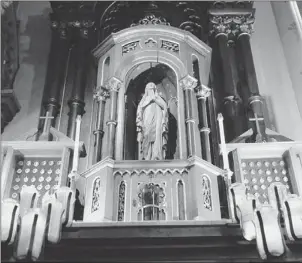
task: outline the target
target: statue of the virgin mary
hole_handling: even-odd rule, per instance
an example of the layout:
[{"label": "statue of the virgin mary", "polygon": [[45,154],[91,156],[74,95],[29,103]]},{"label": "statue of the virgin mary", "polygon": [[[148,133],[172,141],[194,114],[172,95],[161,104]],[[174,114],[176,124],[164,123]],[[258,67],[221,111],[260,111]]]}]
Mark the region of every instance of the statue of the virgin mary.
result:
[{"label": "statue of the virgin mary", "polygon": [[139,159],[144,160],[161,160],[165,159],[167,148],[168,116],[168,112],[167,105],[165,101],[159,94],[154,83],[148,83],[145,88],[145,92],[138,106],[137,110],[137,114],[136,121],[138,134],[137,136],[137,140],[139,143]]}]

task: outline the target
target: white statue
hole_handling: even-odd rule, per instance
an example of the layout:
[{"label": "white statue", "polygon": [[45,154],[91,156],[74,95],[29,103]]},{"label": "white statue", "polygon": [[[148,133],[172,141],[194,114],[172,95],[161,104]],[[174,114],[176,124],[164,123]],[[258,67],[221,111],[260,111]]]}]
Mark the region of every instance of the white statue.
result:
[{"label": "white statue", "polygon": [[136,121],[138,134],[137,139],[139,143],[139,150],[140,152],[139,159],[146,160],[161,160],[165,159],[167,147],[168,116],[167,104],[157,91],[155,83],[148,83],[145,88],[145,92],[138,106],[137,111],[137,116]]}]

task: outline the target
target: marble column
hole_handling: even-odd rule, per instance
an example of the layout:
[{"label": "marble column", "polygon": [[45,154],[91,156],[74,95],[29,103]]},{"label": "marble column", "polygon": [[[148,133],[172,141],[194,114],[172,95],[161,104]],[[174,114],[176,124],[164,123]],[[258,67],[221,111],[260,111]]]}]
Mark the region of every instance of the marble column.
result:
[{"label": "marble column", "polygon": [[196,94],[198,101],[199,121],[199,129],[201,138],[202,150],[202,158],[208,162],[212,162],[211,152],[211,148],[209,135],[211,131],[208,124],[207,109],[207,98],[209,97],[211,93],[211,89],[205,86],[206,85],[202,85],[197,87],[196,88]]},{"label": "marble column", "polygon": [[220,110],[224,115],[226,130],[226,138],[227,142],[231,141],[244,132],[243,124],[244,120],[242,102],[237,90],[238,78],[237,65],[235,53],[235,46],[231,27],[232,19],[228,16],[220,14],[210,16],[210,26],[211,28],[210,33],[212,34],[214,42],[213,45],[216,50],[212,51],[218,53],[217,60],[212,62],[221,64],[221,77],[222,79],[221,84],[223,98],[221,101]]},{"label": "marble column", "polygon": [[[51,123],[50,121],[51,126],[55,126],[57,114],[59,113],[60,109],[61,90],[63,89],[64,82],[69,51],[70,45],[70,38],[66,28],[56,28],[56,26],[52,26],[52,38],[49,57],[47,71],[45,87],[43,98],[43,103],[45,110],[44,117],[48,112],[48,116],[53,117]],[[51,140],[50,134],[48,140]],[[47,121],[47,119],[44,120]]]},{"label": "marble column", "polygon": [[193,116],[193,104],[192,104],[194,96],[194,90],[196,87],[198,82],[196,79],[189,75],[187,75],[187,76],[180,80],[180,87],[184,90],[185,106],[185,119],[187,134],[187,148],[188,152],[187,157],[189,158],[195,155],[196,155],[196,136],[200,136],[195,134],[195,131],[196,121]]},{"label": "marble column", "polygon": [[109,115],[109,119],[106,124],[107,124],[108,128],[108,137],[107,135],[108,143],[108,147],[106,153],[106,157],[114,158],[115,140],[116,136],[117,116],[117,101],[119,89],[121,88],[122,82],[113,76],[108,82],[107,81],[106,87],[110,92],[110,102],[109,111],[110,111]]},{"label": "marble column", "polygon": [[244,78],[248,88],[248,100],[249,112],[251,124],[253,130],[253,134],[249,141],[250,142],[267,142],[268,138],[265,132],[266,128],[264,120],[264,112],[263,99],[260,94],[257,79],[253,58],[250,40],[251,35],[253,28],[254,17],[252,13],[251,15],[246,15],[238,16],[234,22],[236,26],[234,31],[236,36],[236,45],[238,48],[238,55],[240,58],[242,65],[244,74]]},{"label": "marble column", "polygon": [[95,139],[93,157],[93,163],[91,164],[94,164],[101,160],[102,142],[103,137],[104,133],[103,129],[104,115],[105,106],[106,100],[109,96],[109,91],[104,87],[99,87],[94,95],[94,98],[97,102],[97,113],[96,128],[93,133],[95,135]]},{"label": "marble column", "polygon": [[72,92],[69,102],[68,100],[69,109],[70,107],[68,122],[67,135],[74,140],[76,128],[76,121],[77,115],[83,116],[85,112],[84,110],[85,104],[84,100],[85,94],[86,82],[89,65],[88,63],[90,58],[89,47],[89,40],[84,38],[79,37],[76,42],[71,52],[71,58],[74,63],[73,68],[74,66],[73,77],[73,85]]}]

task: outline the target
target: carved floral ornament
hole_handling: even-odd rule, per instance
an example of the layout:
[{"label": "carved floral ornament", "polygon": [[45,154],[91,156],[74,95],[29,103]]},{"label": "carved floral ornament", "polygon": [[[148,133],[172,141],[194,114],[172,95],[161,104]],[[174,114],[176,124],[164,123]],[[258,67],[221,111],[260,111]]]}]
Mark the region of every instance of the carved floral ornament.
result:
[{"label": "carved floral ornament", "polygon": [[118,92],[121,87],[122,82],[118,79],[114,77],[113,77],[109,79],[105,86],[106,89],[110,91],[113,91]]},{"label": "carved floral ornament", "polygon": [[234,16],[224,15],[212,15],[210,18],[210,34],[214,34],[216,38],[219,35],[223,34],[228,36],[230,35],[239,37],[242,34],[246,34],[251,35],[253,32],[253,26],[255,19],[252,13],[248,15],[238,15]]},{"label": "carved floral ornament", "polygon": [[151,14],[152,15],[147,15],[143,18],[141,19],[136,23],[131,24],[131,27],[141,25],[166,25],[170,26],[170,23],[166,21],[166,19],[162,17],[156,17],[155,15]]},{"label": "carved floral ornament", "polygon": [[196,96],[199,98],[204,99],[210,96],[211,92],[211,89],[208,87],[204,85],[200,85],[202,86],[198,86],[195,88],[196,92]]},{"label": "carved floral ornament", "polygon": [[93,98],[99,101],[104,101],[111,96],[110,95],[110,94],[107,88],[102,86],[101,86],[97,88],[93,95]]},{"label": "carved floral ornament", "polygon": [[58,30],[61,36],[62,37],[66,37],[67,33],[67,30],[70,28],[79,28],[82,32],[84,36],[87,36],[88,34],[88,29],[94,26],[95,22],[91,20],[86,20],[78,21],[80,20],[70,21],[59,21],[53,20],[51,23],[51,28]]},{"label": "carved floral ornament", "polygon": [[196,88],[198,81],[193,77],[189,75],[187,75],[187,76],[180,80],[180,87],[184,90],[191,89],[192,91],[195,87]]}]

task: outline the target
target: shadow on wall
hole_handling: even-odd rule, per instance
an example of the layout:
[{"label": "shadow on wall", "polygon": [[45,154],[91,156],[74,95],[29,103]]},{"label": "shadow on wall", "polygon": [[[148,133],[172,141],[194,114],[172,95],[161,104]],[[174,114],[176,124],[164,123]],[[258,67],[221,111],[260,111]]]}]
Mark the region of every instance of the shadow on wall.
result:
[{"label": "shadow on wall", "polygon": [[[32,93],[25,96],[28,100],[28,109],[27,114],[37,114],[39,117],[42,96],[44,88],[47,68],[49,50],[51,38],[51,30],[49,24],[48,16],[51,9],[49,8],[44,8],[43,11],[37,10],[40,15],[26,15],[27,10],[25,9],[30,7],[24,7],[24,13],[21,18],[21,25],[26,18],[25,24],[21,30],[20,35],[20,69],[18,78],[19,80],[16,89],[23,89]],[[31,76],[24,76],[24,74],[29,72],[30,69]],[[20,11],[22,14],[22,6],[20,6],[21,10]],[[30,13],[35,13],[31,9]]]},{"label": "shadow on wall", "polygon": [[29,42],[29,46],[22,59],[21,63],[30,65],[33,69],[33,73],[30,102],[29,100],[28,114],[38,111],[40,112],[41,101],[45,84],[45,81],[47,68],[49,51],[51,39],[51,30],[49,24],[48,15],[51,9],[47,8],[43,10],[43,15],[29,16],[25,30],[21,33],[21,37],[25,36]]},{"label": "shadow on wall", "polygon": [[48,60],[48,56],[51,37],[48,17],[50,10],[49,3],[45,2],[20,2],[17,13],[17,18],[20,22],[19,33],[19,56],[20,66],[14,82],[13,88],[17,98],[20,103],[21,107],[20,111],[5,129],[3,135],[3,140],[12,140],[15,138],[21,138],[24,133],[27,133],[34,128],[37,128],[40,112],[42,96],[45,83],[45,79]]}]

